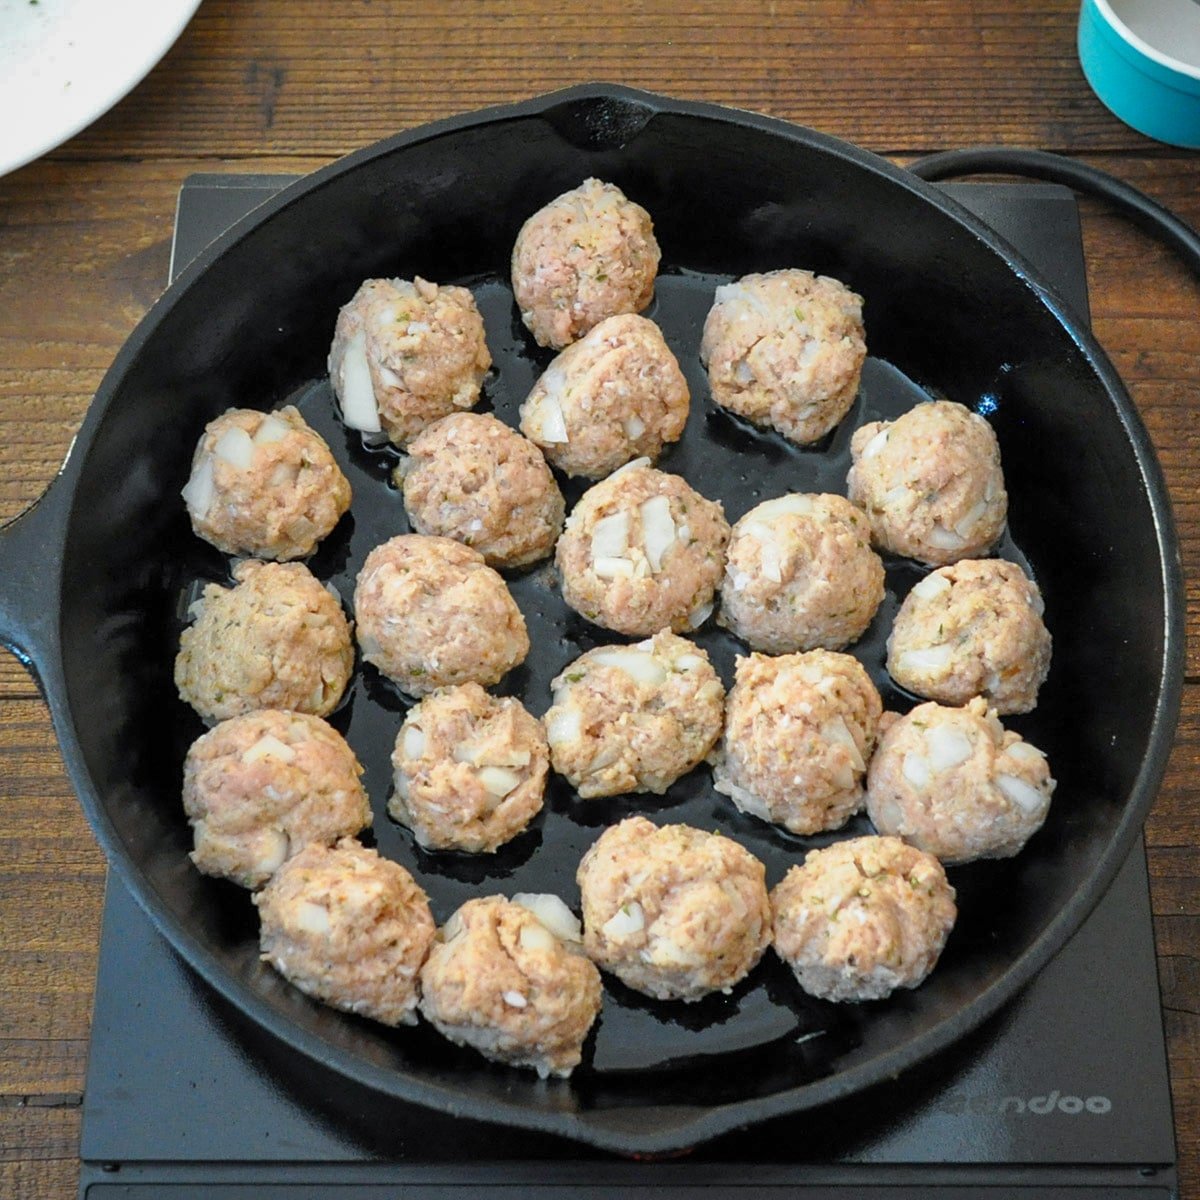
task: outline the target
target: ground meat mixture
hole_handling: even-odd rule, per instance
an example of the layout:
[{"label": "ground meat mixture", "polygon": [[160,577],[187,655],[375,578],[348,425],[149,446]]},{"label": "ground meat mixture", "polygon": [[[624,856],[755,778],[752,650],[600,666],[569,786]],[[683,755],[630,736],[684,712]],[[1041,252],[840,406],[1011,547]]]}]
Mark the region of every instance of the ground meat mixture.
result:
[{"label": "ground meat mixture", "polygon": [[776,657],[756,654],[737,660],[735,685],[728,695],[724,735],[714,762],[714,788],[731,797],[739,810],[804,836],[839,828],[862,807],[864,774],[876,742],[882,706],[879,694],[860,662],[848,655],[818,650]]},{"label": "ground meat mixture", "polygon": [[932,702],[920,705],[885,731],[868,775],[867,811],[878,833],[897,836],[947,862],[965,862],[980,858],[1004,858],[1017,854],[1045,820],[1055,785],[1044,754],[1012,731],[1006,731],[983,699],[975,698],[964,708],[947,708]]},{"label": "ground meat mixture", "polygon": [[464,288],[438,285],[419,278],[412,280],[368,279],[339,313],[327,367],[344,423],[370,437],[375,434],[403,447],[435,421],[455,411],[472,408],[479,400],[482,382],[492,362],[486,343],[483,322],[471,292]]},{"label": "ground meat mixture", "polygon": [[299,559],[312,553],[318,542],[328,535],[351,504],[351,488],[324,440],[308,426],[296,407],[288,406],[271,413],[232,408],[207,425],[194,454],[191,474],[183,492],[194,532],[224,553],[277,560]]},{"label": "ground meat mixture", "polygon": [[363,769],[343,737],[320,718],[297,712],[263,710],[228,719],[193,743],[184,761],[183,804],[194,834],[193,862],[202,873],[232,880],[248,888],[259,888],[287,859],[312,842],[330,846],[341,837],[355,835],[372,822],[371,806],[359,780]]},{"label": "ground meat mixture", "polygon": [[594,623],[627,635],[648,636],[668,627],[678,632],[699,628],[711,613],[714,593],[723,571],[729,529],[720,504],[703,498],[679,476],[667,474],[636,460],[588,490],[574,507],[555,551],[566,603]]},{"label": "ground meat mixture", "polygon": [[839,281],[802,270],[778,270],[763,274],[752,274],[718,288],[703,330],[700,355],[706,366],[714,402],[756,424],[774,429],[801,446],[818,440],[837,425],[853,405],[866,352],[862,316],[862,298]]},{"label": "ground meat mixture", "polygon": [[721,590],[720,622],[755,649],[775,654],[819,648],[840,650],[863,635],[884,597],[884,569],[881,561],[868,544],[869,529],[862,513],[841,496],[792,494],[763,502],[744,515],[733,528]]},{"label": "ground meat mixture", "polygon": [[704,759],[722,732],[724,690],[703,649],[665,630],[653,638],[630,646],[605,646],[590,650],[565,668],[552,684],[553,704],[544,717],[553,765],[585,799],[631,792],[662,793]]},{"label": "ground meat mixture", "polygon": [[937,962],[956,917],[955,894],[938,859],[891,837],[860,837],[809,852],[802,866],[793,867],[771,893],[775,950],[792,969],[804,992],[831,1001],[881,1000],[897,988],[914,988],[924,981]]},{"label": "ground meat mixture", "polygon": [[475,550],[447,538],[402,534],[371,550],[357,578],[354,602],[358,639],[364,658],[411,695],[424,695],[439,688],[467,682],[492,685],[527,656],[529,641],[524,620],[504,581]]},{"label": "ground meat mixture", "polygon": [[418,998],[418,974],[437,932],[426,895],[404,868],[347,838],[332,848],[312,844],[285,863],[263,890],[253,897],[261,919],[260,942],[263,959],[300,990],[329,1005],[394,1026],[415,1023]]},{"label": "ground meat mixture", "polygon": [[512,254],[512,285],[522,320],[539,345],[559,349],[578,339],[604,319],[622,313],[638,313],[651,302],[660,255],[649,214],[614,185],[590,178],[578,187],[559,196],[529,218],[519,232]]},{"label": "ground meat mixture", "polygon": [[918,405],[893,422],[873,422],[858,428],[851,441],[852,463],[847,482],[849,499],[868,514],[874,543],[881,549],[937,566],[985,554],[1002,534],[1007,516],[1007,500],[997,439],[988,422],[958,403],[930,401]]},{"label": "ground meat mixture", "polygon": [[566,940],[522,904],[497,896],[469,900],[442,927],[421,975],[421,1014],[453,1043],[473,1048],[493,1061],[536,1070],[540,1077],[568,1076],[581,1060],[583,1043],[601,1007],[601,980],[595,966],[582,954],[577,941]]},{"label": "ground meat mixture", "polygon": [[1016,564],[1001,560],[965,560],[932,572],[911,590],[901,606],[888,641],[887,669],[898,684],[920,696],[959,706],[980,695],[1001,715],[1032,711],[1051,664],[1051,637],[1042,619],[1044,607],[1039,589]]},{"label": "ground meat mixture", "polygon": [[461,412],[441,419],[414,439],[397,475],[410,521],[416,533],[449,537],[479,551],[492,567],[519,567],[550,555],[563,527],[564,499],[539,448],[491,415]]},{"label": "ground meat mixture", "polygon": [[770,941],[770,911],[763,865],[741,845],[724,836],[681,825],[658,826],[637,815],[607,829],[585,855],[576,874],[582,895],[586,950],[593,960],[627,985],[655,998],[694,1001],[714,991],[730,991],[758,962]]},{"label": "ground meat mixture", "polygon": [[436,692],[409,710],[398,735],[392,757],[395,791],[389,803],[389,814],[412,830],[419,845],[429,850],[457,850],[475,853],[492,852],[522,832],[542,808],[549,754],[542,726],[515,698],[492,698],[475,682]]},{"label": "ground meat mixture", "polygon": [[233,568],[234,588],[209,583],[192,608],[196,621],[182,632],[173,678],[181,696],[209,724],[258,709],[274,708],[328,715],[337,705],[352,675],[354,659],[350,628],[338,600],[300,563],[279,564],[248,560]]},{"label": "ground meat mixture", "polygon": [[632,313],[608,318],[559,354],[540,378],[521,407],[521,431],[537,444],[552,464],[569,475],[600,479],[636,457],[656,458],[665,444],[680,438],[689,412],[689,391],[685,377],[656,324]]}]

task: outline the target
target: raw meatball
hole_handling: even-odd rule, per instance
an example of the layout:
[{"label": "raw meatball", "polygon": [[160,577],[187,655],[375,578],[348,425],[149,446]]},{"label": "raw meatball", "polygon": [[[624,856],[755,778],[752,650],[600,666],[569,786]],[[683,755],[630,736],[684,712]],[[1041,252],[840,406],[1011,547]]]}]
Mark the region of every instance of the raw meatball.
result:
[{"label": "raw meatball", "polygon": [[312,842],[330,846],[340,838],[356,834],[372,822],[372,811],[359,778],[364,770],[343,737],[321,719],[307,714],[265,709],[226,720],[192,744],[184,763],[183,804],[194,834],[193,863],[205,874],[226,878],[249,888],[258,888],[290,857]]},{"label": "raw meatball", "polygon": [[966,560],[930,573],[910,591],[900,609],[888,641],[888,670],[897,683],[918,695],[956,706],[979,694],[1001,715],[1032,711],[1050,666],[1051,638],[1041,618],[1044,608],[1040,590],[1016,564],[1001,560]]},{"label": "raw meatball", "polygon": [[583,1043],[601,1006],[601,980],[595,966],[581,953],[577,942],[565,941],[525,906],[500,896],[472,899],[456,911],[441,930],[421,975],[421,1013],[451,1042],[475,1049],[493,1061],[535,1069],[540,1076],[568,1076],[581,1059]]},{"label": "raw meatball", "polygon": [[1002,534],[1007,514],[1007,499],[996,437],[988,422],[958,403],[943,401],[923,402],[893,422],[871,422],[856,431],[851,441],[852,465],[847,479],[849,499],[865,511],[872,527],[872,539],[878,548],[934,565],[942,565],[986,553]]},{"label": "raw meatball", "polygon": [[924,981],[937,962],[956,917],[955,894],[938,859],[893,837],[867,837],[846,840],[808,853],[802,866],[794,866],[771,893],[775,950],[792,969],[801,987],[812,996],[833,1001],[881,1000],[897,988],[914,988]]},{"label": "raw meatball", "polygon": [[182,632],[173,675],[181,697],[209,724],[255,710],[273,708],[327,715],[337,706],[353,672],[354,657],[350,628],[337,598],[300,563],[278,564],[246,560],[233,569],[234,588],[209,583],[191,609],[196,621]]},{"label": "raw meatball", "polygon": [[537,447],[496,418],[487,414],[461,413],[445,417],[420,434],[409,446],[409,457],[397,471],[397,483],[402,483],[405,506],[415,532],[453,538],[479,551],[491,567],[519,567],[549,555],[562,528],[565,502],[550,470]]},{"label": "raw meatball", "polygon": [[837,650],[862,637],[884,597],[884,569],[881,561],[868,544],[869,531],[863,514],[841,496],[792,494],[758,504],[734,525],[722,584],[720,621],[754,648],[776,654],[818,648]]},{"label": "raw meatball", "polygon": [[388,440],[402,447],[433,422],[457,410],[469,409],[478,402],[482,382],[492,362],[486,343],[483,321],[470,292],[463,287],[441,286],[418,277],[413,280],[367,279],[339,314],[328,362],[331,383],[346,425],[370,435],[385,433]]},{"label": "raw meatball", "polygon": [[403,534],[371,550],[357,578],[354,603],[362,656],[409,694],[424,695],[438,688],[468,682],[491,685],[525,658],[530,646],[524,619],[504,582],[477,551],[447,538]]},{"label": "raw meatball", "polygon": [[728,695],[724,736],[714,761],[714,789],[731,797],[739,810],[804,836],[839,828],[862,807],[864,774],[876,742],[882,708],[880,696],[861,664],[852,656],[820,650],[774,658],[756,653],[737,660],[735,685]]},{"label": "raw meatball", "polygon": [[679,366],[657,326],[648,319],[628,313],[603,320],[576,343],[563,350],[542,375],[521,407],[521,428],[555,466],[569,475],[600,479],[637,456],[656,458],[666,442],[674,442],[681,436],[689,411],[689,389]]},{"label": "raw meatball", "polygon": [[644,310],[652,299],[660,253],[649,214],[612,184],[590,178],[577,188],[560,195],[529,218],[519,231],[512,254],[512,286],[521,317],[539,345],[559,349],[581,337],[607,317]]},{"label": "raw meatball", "polygon": [[802,270],[778,270],[763,274],[752,274],[718,288],[703,330],[700,357],[706,366],[714,402],[758,425],[769,427],[802,446],[817,441],[837,425],[853,405],[866,352],[862,316],[862,298],[837,280]]},{"label": "raw meatball", "polygon": [[542,725],[514,698],[493,698],[474,682],[430,695],[409,711],[397,737],[392,759],[396,789],[387,809],[392,816],[413,831],[418,844],[427,849],[491,852],[520,833],[542,808],[549,756]]},{"label": "raw meatball", "polygon": [[636,460],[586,491],[570,514],[555,552],[566,603],[596,624],[629,635],[649,636],[666,627],[679,631],[699,628],[711,613],[714,592],[721,577],[730,530],[720,504],[698,495],[681,477],[663,473]]},{"label": "raw meatball", "polygon": [[703,648],[664,630],[651,639],[631,646],[603,646],[587,652],[570,665],[552,682],[553,705],[544,717],[553,765],[585,799],[631,792],[662,793],[704,759],[722,731],[724,689]]},{"label": "raw meatball", "polygon": [[285,863],[263,890],[252,897],[261,918],[260,944],[263,959],[303,992],[331,1006],[391,1025],[415,1024],[418,999],[418,974],[437,932],[426,895],[405,868],[345,838],[334,849],[312,844]]},{"label": "raw meatball", "polygon": [[728,992],[755,966],[770,942],[770,911],[763,864],[740,845],[724,836],[681,825],[658,826],[637,815],[607,829],[586,853],[576,875],[582,894],[586,951],[601,968],[612,972],[628,986],[656,998],[694,1001],[715,990]]},{"label": "raw meatball", "polygon": [[332,529],[351,504],[351,488],[323,439],[309,427],[295,406],[270,413],[232,408],[207,425],[194,454],[191,475],[182,493],[196,534],[227,554],[282,560],[306,557]]},{"label": "raw meatball", "polygon": [[947,862],[960,863],[982,858],[1002,858],[1016,855],[1045,820],[1055,785],[1044,753],[1004,728],[982,698],[975,698],[962,708],[947,708],[932,702],[920,705],[891,725],[882,737],[868,776],[867,811],[878,833],[897,836]]}]

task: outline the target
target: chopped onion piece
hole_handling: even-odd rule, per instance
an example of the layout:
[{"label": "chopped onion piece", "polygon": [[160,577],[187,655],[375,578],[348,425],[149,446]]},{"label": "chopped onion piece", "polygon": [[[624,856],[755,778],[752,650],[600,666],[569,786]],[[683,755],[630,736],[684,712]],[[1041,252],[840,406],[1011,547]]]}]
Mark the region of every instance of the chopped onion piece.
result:
[{"label": "chopped onion piece", "polygon": [[695,654],[684,654],[677,659],[675,664],[680,670],[689,671],[704,665],[706,659],[699,655]]},{"label": "chopped onion piece", "polygon": [[291,431],[291,426],[272,414],[267,414],[253,438],[255,444],[265,444],[282,440]]},{"label": "chopped onion piece", "polygon": [[448,919],[442,930],[443,940],[448,941],[453,940],[465,931],[465,923],[461,915],[461,910],[456,910]]},{"label": "chopped onion piece", "polygon": [[598,578],[610,580],[620,577],[633,577],[635,573],[634,565],[629,559],[618,557],[596,559],[593,564],[593,570]]},{"label": "chopped onion piece", "polygon": [[348,340],[341,363],[339,400],[341,405],[343,420],[348,427],[368,433],[378,433],[382,430],[366,350],[366,331],[360,328]]},{"label": "chopped onion piece", "polygon": [[536,440],[549,444],[566,444],[569,440],[563,412],[557,397],[546,390],[530,406],[527,420]]},{"label": "chopped onion piece", "polygon": [[939,524],[934,524],[928,535],[928,542],[937,549],[948,550],[958,550],[964,545],[964,540],[958,533],[946,529]]},{"label": "chopped onion piece", "polygon": [[928,575],[912,588],[910,594],[921,600],[932,600],[950,591],[952,586],[949,580],[941,574],[935,572]]},{"label": "chopped onion piece", "polygon": [[526,997],[519,992],[512,990],[507,990],[502,995],[505,1003],[516,1008],[524,1008],[528,1004]]},{"label": "chopped onion piece", "polygon": [[903,503],[913,494],[910,488],[904,484],[900,484],[886,491],[881,499],[882,507],[889,508]]},{"label": "chopped onion piece", "polygon": [[651,462],[649,457],[644,456],[636,458],[625,464],[609,475],[608,479],[612,480],[623,474],[640,468],[649,466]]},{"label": "chopped onion piece", "polygon": [[906,651],[899,656],[898,667],[904,675],[943,671],[950,663],[953,655],[953,647],[947,643],[931,647]]},{"label": "chopped onion piece", "polygon": [[761,569],[764,577],[771,582],[778,583],[782,582],[782,561],[779,546],[769,528],[765,526],[749,526],[745,532],[752,532],[759,542]]},{"label": "chopped onion piece", "polygon": [[225,431],[217,441],[213,449],[214,456],[242,470],[248,469],[253,464],[254,444],[249,434],[244,429],[234,426]]},{"label": "chopped onion piece", "polygon": [[554,935],[564,941],[578,942],[582,940],[582,931],[580,921],[559,896],[551,893],[517,893],[512,898],[513,902],[527,909]]},{"label": "chopped onion piece", "polygon": [[810,515],[814,509],[814,504],[811,496],[801,493],[792,493],[763,502],[750,511],[755,520],[769,523],[776,520],[783,515]]},{"label": "chopped onion piece", "polygon": [[588,763],[588,773],[593,774],[604,769],[618,761],[622,757],[623,749],[623,743],[611,740],[603,744]]},{"label": "chopped onion piece", "polygon": [[861,772],[865,770],[865,762],[854,738],[844,719],[839,716],[829,721],[823,728],[823,735],[827,740],[843,746],[848,752],[855,770]]},{"label": "chopped onion piece", "polygon": [[1025,741],[1019,741],[1008,747],[1004,753],[1016,759],[1032,762],[1045,760],[1045,754],[1035,746]]},{"label": "chopped onion piece", "polygon": [[995,777],[996,786],[1007,799],[1027,813],[1036,813],[1046,805],[1047,799],[1044,793],[1027,782],[1012,775],[1000,774]]},{"label": "chopped onion piece", "polygon": [[769,823],[773,822],[772,815],[765,800],[742,788],[738,787],[733,798],[737,807],[743,812]]},{"label": "chopped onion piece", "polygon": [[646,555],[652,571],[656,573],[661,570],[663,558],[667,550],[676,542],[676,528],[671,514],[669,497],[662,495],[651,498],[642,503],[639,508],[642,525],[642,538]]},{"label": "chopped onion piece", "polygon": [[549,929],[540,924],[523,925],[520,930],[518,939],[522,949],[545,952],[552,952],[557,944],[555,938]]},{"label": "chopped onion piece", "polygon": [[689,615],[688,620],[688,625],[691,630],[695,630],[701,627],[711,615],[714,609],[714,603],[711,601],[707,601],[696,606]]},{"label": "chopped onion piece", "polygon": [[665,937],[659,937],[653,945],[652,960],[656,965],[672,967],[690,967],[699,965],[702,960],[696,953],[686,951],[673,939]]},{"label": "chopped onion piece", "polygon": [[329,911],[323,906],[310,901],[300,901],[295,910],[295,925],[301,932],[317,935],[329,934],[331,927]]},{"label": "chopped onion piece", "polygon": [[889,429],[886,427],[877,432],[866,444],[861,453],[861,459],[866,460],[871,459],[882,450],[888,439],[889,433]]},{"label": "chopped onion piece", "polygon": [[933,772],[945,771],[961,764],[971,757],[973,750],[972,742],[966,734],[955,727],[943,724],[932,726],[925,735],[929,750],[929,756]]},{"label": "chopped onion piece", "polygon": [[204,456],[192,473],[181,494],[190,513],[198,520],[204,520],[210,510],[214,496],[213,465],[210,457]]},{"label": "chopped onion piece", "polygon": [[902,764],[902,773],[907,780],[917,788],[925,788],[931,780],[931,773],[928,760],[922,756],[910,752],[905,755]]},{"label": "chopped onion piece", "polygon": [[667,671],[653,655],[631,648],[614,648],[594,652],[590,660],[595,664],[614,667],[623,671],[638,682],[656,686],[664,682],[667,677]]},{"label": "chopped onion piece", "polygon": [[832,780],[837,789],[843,792],[847,792],[854,788],[856,783],[856,775],[853,766],[849,763],[843,761],[833,773]]},{"label": "chopped onion piece", "polygon": [[628,548],[629,514],[622,512],[603,518],[597,522],[593,528],[591,544],[591,556],[593,560],[622,557]]},{"label": "chopped onion piece", "polygon": [[628,418],[623,422],[624,431],[629,438],[636,439],[642,436],[646,428],[645,424],[640,418],[635,415]]},{"label": "chopped onion piece", "polygon": [[280,829],[265,830],[258,841],[262,843],[262,847],[255,862],[255,866],[261,874],[272,875],[287,858],[290,848],[289,836]]},{"label": "chopped onion piece", "polygon": [[582,734],[581,718],[578,711],[573,709],[564,709],[553,714],[546,722],[546,734],[549,745],[554,747],[578,741]]},{"label": "chopped onion piece", "polygon": [[621,938],[641,932],[645,926],[644,913],[641,905],[636,900],[623,905],[601,928],[602,934],[608,938]]},{"label": "chopped onion piece", "polygon": [[296,750],[272,735],[266,733],[242,754],[242,762],[248,764],[265,757],[275,758],[285,763],[291,763],[296,757]]},{"label": "chopped onion piece", "polygon": [[500,767],[486,766],[477,771],[479,779],[484,788],[491,794],[497,797],[503,797],[507,795],[520,785],[521,780],[519,775],[510,770]]},{"label": "chopped onion piece", "polygon": [[966,513],[962,519],[955,524],[954,529],[963,539],[969,538],[973,530],[988,508],[987,500],[980,500]]},{"label": "chopped onion piece", "polygon": [[402,746],[404,757],[408,759],[420,759],[424,754],[426,746],[426,737],[423,730],[419,726],[413,725],[406,725],[404,732]]}]

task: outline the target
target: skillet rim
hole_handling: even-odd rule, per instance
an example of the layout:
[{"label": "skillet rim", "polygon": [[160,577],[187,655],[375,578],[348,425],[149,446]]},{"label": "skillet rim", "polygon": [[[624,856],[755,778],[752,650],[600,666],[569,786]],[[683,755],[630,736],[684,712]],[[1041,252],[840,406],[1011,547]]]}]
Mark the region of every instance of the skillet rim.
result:
[{"label": "skillet rim", "polygon": [[[206,983],[282,1044],[385,1095],[446,1113],[566,1137],[593,1147],[623,1153],[666,1153],[684,1149],[742,1126],[834,1102],[894,1076],[948,1047],[996,1012],[1018,992],[1082,924],[1124,862],[1154,800],[1172,748],[1184,677],[1185,612],[1179,546],[1164,478],[1144,424],[1103,350],[1061,297],[1015,249],[959,203],[916,176],[859,147],[784,120],[709,102],[683,101],[619,85],[589,83],[432,122],[357,150],[284,188],[222,234],[180,273],[133,331],[103,379],[46,499],[0,532],[5,540],[19,521],[30,538],[42,533],[56,567],[41,587],[53,597],[52,618],[33,629],[0,634],[35,671],[53,718],[62,756],[86,816],[111,865],[159,931]],[[404,148],[466,129],[534,117],[580,102],[607,102],[632,108],[738,125],[809,146],[879,176],[934,205],[1001,258],[1071,337],[1108,396],[1129,442],[1149,503],[1163,579],[1163,659],[1151,728],[1141,764],[1112,837],[1093,868],[1031,944],[992,985],[935,1026],[858,1066],[770,1095],[692,1109],[663,1104],[559,1113],[463,1091],[374,1065],[292,1022],[226,969],[174,914],[128,855],[93,786],[76,735],[67,697],[61,642],[61,564],[83,461],[126,372],[172,307],[212,265],[265,221],[349,171]]]}]

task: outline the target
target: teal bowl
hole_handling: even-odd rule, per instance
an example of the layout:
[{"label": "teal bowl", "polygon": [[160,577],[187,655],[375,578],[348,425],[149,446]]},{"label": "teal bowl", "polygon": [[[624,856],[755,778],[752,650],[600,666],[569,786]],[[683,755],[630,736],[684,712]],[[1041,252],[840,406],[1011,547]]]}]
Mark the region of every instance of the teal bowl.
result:
[{"label": "teal bowl", "polygon": [[1084,74],[1098,97],[1118,118],[1140,132],[1159,141],[1186,148],[1200,148],[1200,3],[1195,0],[1083,0],[1078,31],[1078,50]]}]

